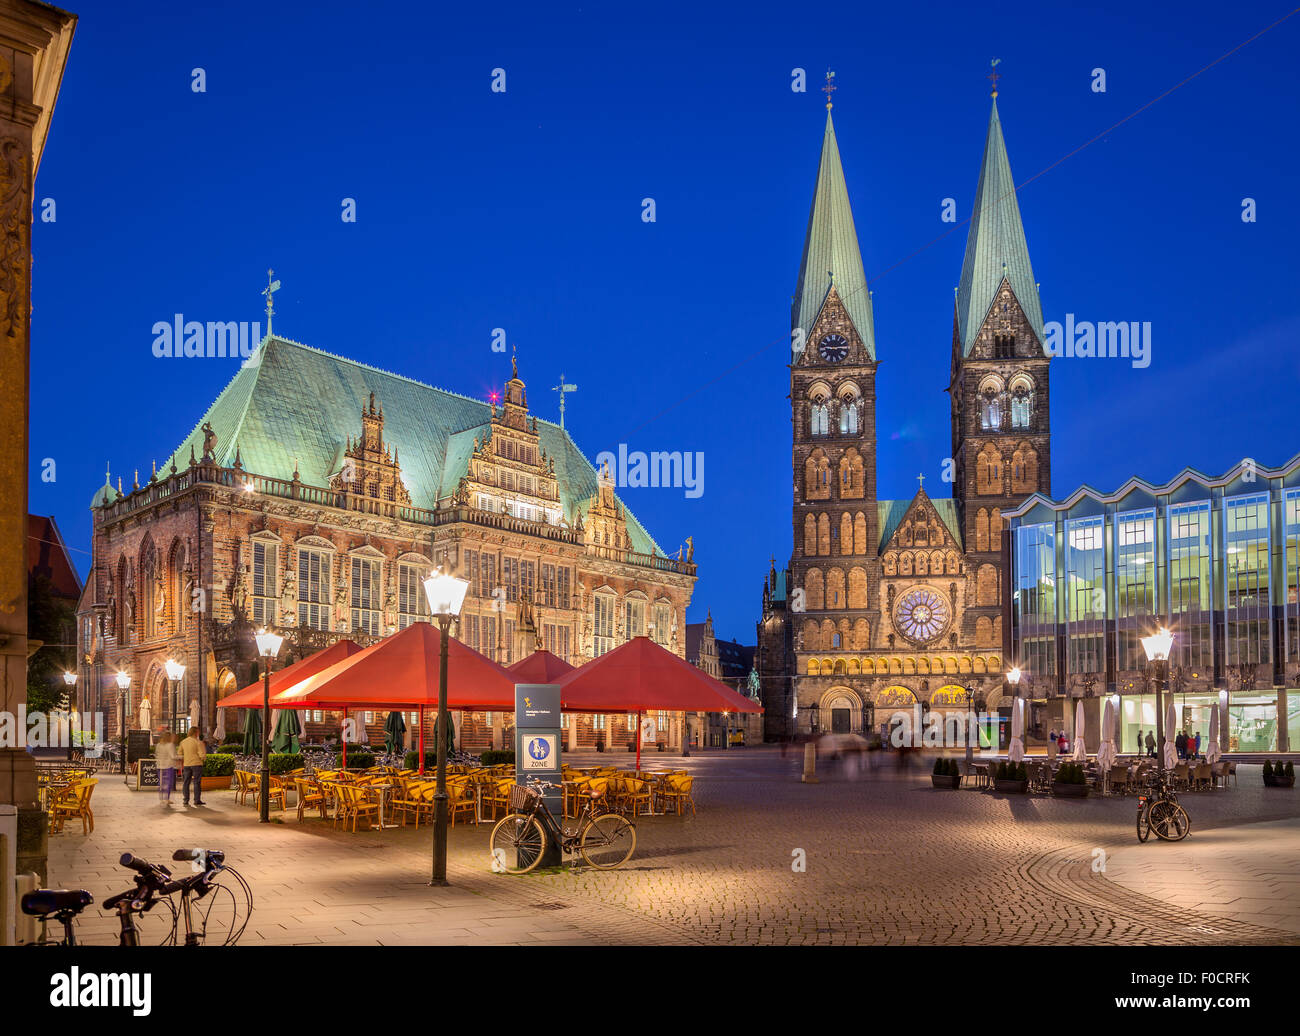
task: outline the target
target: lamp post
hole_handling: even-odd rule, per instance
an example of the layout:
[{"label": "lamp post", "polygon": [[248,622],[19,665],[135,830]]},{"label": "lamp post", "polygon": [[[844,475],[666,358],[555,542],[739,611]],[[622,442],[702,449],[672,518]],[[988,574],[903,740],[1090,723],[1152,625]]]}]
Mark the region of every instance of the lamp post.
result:
[{"label": "lamp post", "polygon": [[254,634],[259,654],[263,661],[263,685],[264,697],[262,715],[262,755],[260,775],[260,800],[259,823],[269,823],[269,794],[270,790],[269,757],[270,738],[269,723],[269,682],[271,661],[278,654],[283,638],[262,628]]},{"label": "lamp post", "polygon": [[116,676],[116,680],[119,691],[119,721],[121,748],[120,772],[125,776],[126,772],[126,723],[127,695],[131,682],[131,677],[124,671],[119,671]]},{"label": "lamp post", "polygon": [[437,757],[432,871],[430,884],[435,887],[448,885],[446,874],[448,808],[448,796],[446,788],[447,742],[446,732],[449,719],[447,704],[448,641],[451,623],[458,618],[470,583],[438,569],[423,583],[432,616],[437,620],[440,632],[438,717],[435,728]]},{"label": "lamp post", "polygon": [[165,666],[169,682],[169,701],[170,717],[168,730],[176,730],[176,718],[179,683],[182,679],[186,670],[186,666],[171,659],[167,659]]},{"label": "lamp post", "polygon": [[1164,680],[1167,672],[1168,660],[1174,637],[1167,628],[1162,627],[1154,634],[1141,638],[1142,645],[1152,667],[1155,686],[1157,737],[1157,767],[1162,783],[1164,778],[1164,745],[1162,693]]},{"label": "lamp post", "polygon": [[973,710],[974,692],[972,687],[966,686],[965,691],[968,713],[968,721],[965,736],[966,745],[965,758],[965,770],[968,778],[972,771],[973,759],[973,748],[974,714]]},{"label": "lamp post", "polygon": [[66,713],[67,717],[67,732],[68,736],[67,755],[68,760],[73,759],[73,737],[72,718],[75,702],[73,695],[77,679],[76,674],[66,670],[63,675],[63,679],[67,688],[68,700]]},{"label": "lamp post", "polygon": [[[1017,699],[1019,698],[1019,684],[1023,673],[1017,665],[1006,673],[1006,681],[1010,687],[1013,700],[1013,709],[1017,709],[1020,707]],[[1001,738],[999,729],[999,739],[998,750],[1001,751]]]}]

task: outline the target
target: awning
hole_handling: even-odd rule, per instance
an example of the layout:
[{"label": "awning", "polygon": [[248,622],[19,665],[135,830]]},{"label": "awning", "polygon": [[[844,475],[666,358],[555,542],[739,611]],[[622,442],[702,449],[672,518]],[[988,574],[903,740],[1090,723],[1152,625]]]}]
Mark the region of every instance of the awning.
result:
[{"label": "awning", "polygon": [[[361,646],[349,639],[343,639],[278,671],[273,671],[270,678],[270,690],[272,698],[278,693],[340,661],[363,650]],[[221,699],[217,704],[218,708],[234,707],[261,708],[263,704],[263,680],[259,680]]]},{"label": "awning", "polygon": [[552,653],[544,650],[538,650],[507,668],[518,683],[550,684],[573,671],[576,668]]}]

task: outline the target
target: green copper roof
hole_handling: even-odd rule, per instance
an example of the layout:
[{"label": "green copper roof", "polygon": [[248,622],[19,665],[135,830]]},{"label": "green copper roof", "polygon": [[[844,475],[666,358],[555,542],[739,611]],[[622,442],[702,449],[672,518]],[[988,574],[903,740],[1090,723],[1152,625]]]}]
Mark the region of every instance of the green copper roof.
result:
[{"label": "green copper roof", "polygon": [[[908,500],[877,500],[878,522],[880,532],[879,549],[883,550],[892,537],[914,501],[915,497]],[[960,550],[962,542],[961,528],[955,500],[950,498],[927,498],[951,534]]]},{"label": "green copper roof", "polygon": [[832,120],[828,112],[815,192],[810,213],[792,311],[792,328],[800,328],[809,334],[833,283],[871,357],[876,359],[872,309]]},{"label": "green copper roof", "polygon": [[997,107],[994,99],[957,297],[957,325],[963,356],[968,355],[1005,276],[1011,287],[1041,343],[1044,337],[1041,305],[1031,265]]},{"label": "green copper roof", "polygon": [[[192,446],[195,457],[202,456],[203,423],[210,423],[217,439],[216,463],[233,466],[237,447],[245,471],[288,481],[297,467],[302,482],[323,487],[340,468],[347,440],[361,436],[361,413],[373,392],[384,413],[384,441],[398,451],[401,472],[414,508],[433,509],[439,499],[451,495],[466,472],[474,437],[485,438],[491,419],[491,405],[278,337],[267,336],[176,450],[178,467],[188,465]],[[541,448],[554,460],[563,514],[573,524],[597,494],[597,472],[563,429],[539,418],[537,426]],[[634,551],[663,553],[636,518],[624,507]]]}]

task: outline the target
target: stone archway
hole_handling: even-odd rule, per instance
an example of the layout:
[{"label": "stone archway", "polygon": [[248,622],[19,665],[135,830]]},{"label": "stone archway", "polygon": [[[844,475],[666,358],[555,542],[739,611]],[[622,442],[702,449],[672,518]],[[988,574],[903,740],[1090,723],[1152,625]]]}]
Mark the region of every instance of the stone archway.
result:
[{"label": "stone archway", "polygon": [[862,697],[855,689],[842,685],[832,687],[822,694],[818,704],[819,713],[818,722],[819,729],[833,733],[850,733],[861,734],[864,729],[864,702]]}]

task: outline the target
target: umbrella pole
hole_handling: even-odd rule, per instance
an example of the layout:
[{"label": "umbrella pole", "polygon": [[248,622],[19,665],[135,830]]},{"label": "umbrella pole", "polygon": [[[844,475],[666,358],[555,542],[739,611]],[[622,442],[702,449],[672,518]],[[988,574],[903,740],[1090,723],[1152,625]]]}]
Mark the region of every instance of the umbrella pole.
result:
[{"label": "umbrella pole", "polygon": [[342,741],[343,741],[342,756],[342,769],[347,770],[347,742],[346,737],[347,709],[344,707],[343,714]]},{"label": "umbrella pole", "polygon": [[637,741],[636,758],[636,764],[635,768],[639,773],[640,767],[641,745],[641,724],[642,712],[638,709],[637,713],[636,734]]},{"label": "umbrella pole", "polygon": [[423,708],[419,708],[419,713],[419,772],[422,776],[425,771],[424,727],[425,718]]}]

